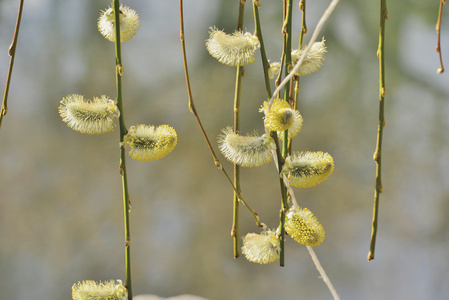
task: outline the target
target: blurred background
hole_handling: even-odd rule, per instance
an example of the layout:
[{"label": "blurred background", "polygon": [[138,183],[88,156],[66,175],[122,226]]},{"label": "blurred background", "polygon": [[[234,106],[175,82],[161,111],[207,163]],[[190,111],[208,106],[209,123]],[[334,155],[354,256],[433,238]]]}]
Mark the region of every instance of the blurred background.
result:
[{"label": "blurred background", "polygon": [[[342,0],[323,30],[329,52],[321,71],[301,79],[300,108],[304,121],[301,132],[294,141],[294,150],[328,151],[335,160],[335,170],[326,182],[311,189],[295,189],[299,203],[314,212],[326,230],[326,241],[314,250],[342,299],[447,299],[449,275],[449,73],[435,74],[440,64],[435,50],[438,1],[388,1],[386,57],[387,72],[386,119],[383,149],[383,192],[380,205],[380,220],[375,261],[367,262],[370,235],[375,177],[374,153],[378,118],[378,61],[376,55],[378,41],[379,13],[378,1]],[[108,7],[110,1],[27,0],[25,4],[9,98],[9,111],[0,130],[0,288],[2,299],[71,299],[71,285],[82,280],[125,279],[123,218],[119,161],[119,131],[93,136],[73,131],[61,121],[57,109],[63,96],[78,92],[88,98],[105,94],[115,99],[114,46],[99,34],[96,24],[100,10]],[[125,2],[139,13],[141,25],[136,37],[122,45],[124,106],[127,126],[138,124],[170,124],[178,133],[178,145],[170,155],[153,163],[127,159],[131,202],[132,275],[134,295],[153,294],[166,297],[190,293],[210,299],[331,299],[331,295],[317,272],[305,247],[288,238],[286,245],[286,265],[282,268],[276,263],[264,266],[233,258],[230,232],[232,221],[232,190],[222,173],[216,169],[194,117],[189,113],[179,37],[178,0],[154,1],[136,0]],[[216,137],[222,128],[232,124],[235,69],[219,63],[208,54],[204,45],[210,25],[231,33],[236,26],[238,1],[185,0],[185,28],[192,87],[198,111],[216,150]],[[280,202],[279,186],[274,163],[258,168],[242,169],[242,194],[270,228],[277,227]],[[245,68],[242,95],[242,132],[263,132],[262,115],[257,111],[266,96],[258,51],[256,62]],[[267,54],[271,61],[279,61],[282,49],[281,24],[281,1],[262,1],[260,11]],[[0,5],[0,82],[4,88],[9,60],[7,53],[13,33],[19,1],[1,0]],[[329,1],[311,1],[307,6],[308,39]],[[445,7],[442,29],[443,60],[449,65],[449,8]],[[258,231],[250,214],[242,206],[240,235]],[[247,1],[244,26],[249,31],[254,31],[251,1]],[[299,40],[300,12],[294,0],[295,45]],[[217,152],[226,169],[232,174],[232,166]]]}]

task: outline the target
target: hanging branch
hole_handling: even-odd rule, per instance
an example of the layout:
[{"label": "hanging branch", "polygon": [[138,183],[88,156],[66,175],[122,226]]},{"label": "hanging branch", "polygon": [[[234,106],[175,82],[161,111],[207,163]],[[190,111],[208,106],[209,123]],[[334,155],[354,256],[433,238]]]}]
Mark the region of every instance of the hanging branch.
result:
[{"label": "hanging branch", "polygon": [[11,79],[15,56],[18,38],[23,8],[24,1],[20,0],[19,7],[16,24],[12,42],[8,50],[8,53],[10,57],[10,60],[5,88],[2,104],[0,112],[0,129],[2,124],[3,118],[8,112],[7,103],[8,98]]},{"label": "hanging branch", "polygon": [[253,12],[254,16],[255,30],[254,34],[258,39],[260,43],[260,48],[264,77],[265,84],[267,96],[268,100],[271,96],[271,92],[270,79],[268,73],[269,63],[266,54],[262,32],[260,21],[259,10],[260,5],[261,5],[259,0],[253,0]]},{"label": "hanging branch", "polygon": [[186,49],[185,42],[184,23],[183,12],[183,0],[179,0],[180,10],[180,37],[182,49],[184,69],[185,73],[186,82],[188,97],[188,105],[190,112],[194,115],[207,144],[213,159],[216,167],[223,172],[223,173],[235,192],[237,193],[240,200],[249,211],[252,215],[255,221],[257,226],[261,228],[263,227],[259,220],[259,216],[248,204],[243,198],[240,192],[235,187],[232,180],[221,163],[217,157],[204,128],[200,119],[194,103],[193,96],[191,88],[188,69]]},{"label": "hanging branch", "polygon": [[379,42],[377,54],[379,61],[379,116],[377,136],[377,144],[373,158],[376,164],[376,179],[374,197],[373,217],[372,226],[370,247],[367,259],[370,261],[374,259],[375,247],[378,224],[378,217],[379,199],[382,192],[381,170],[382,154],[382,147],[383,129],[385,125],[384,111],[385,97],[386,92],[385,85],[385,22],[388,18],[388,14],[386,6],[386,0],[380,0],[380,19]]},{"label": "hanging branch", "polygon": [[[233,220],[231,232],[231,236],[233,239],[234,258],[239,258],[239,205],[240,203],[238,195],[241,194],[240,181],[240,166],[234,163],[234,183],[235,189],[233,197]],[[240,116],[241,84],[244,73],[244,67],[239,65],[238,64],[236,72],[236,81],[234,99],[234,133],[240,133]],[[240,32],[243,28],[244,8],[246,1],[247,0],[239,0],[239,7],[238,22],[236,30]]]},{"label": "hanging branch", "polygon": [[440,36],[441,22],[442,16],[443,4],[447,1],[445,0],[440,0],[439,10],[437,24],[436,22],[437,40],[436,50],[439,56],[440,66],[438,70],[437,71],[438,74],[440,74],[444,72],[444,68],[442,60],[441,48],[440,43]]},{"label": "hanging branch", "polygon": [[310,50],[313,44],[316,40],[321,30],[325,23],[332,13],[339,1],[340,0],[332,0],[325,12],[323,14],[316,26],[308,45],[305,49],[300,58],[294,67],[290,72],[279,85],[273,93],[272,98],[271,96],[270,102],[269,109],[272,103],[280,91],[291,79],[297,73],[305,58],[307,54]]},{"label": "hanging branch", "polygon": [[[291,59],[292,27],[292,0],[284,0],[284,9],[285,13],[283,26],[282,30],[283,36],[283,52],[282,56],[285,57],[285,74],[288,75],[290,64],[291,66]],[[282,200],[281,200],[280,223],[279,227],[280,229],[280,266],[284,266],[285,249],[284,245],[285,237],[285,219],[288,208],[287,190],[282,180],[280,179]],[[286,129],[283,133],[282,157],[284,160],[288,153],[288,132]],[[290,80],[285,84],[284,93],[284,101],[289,102],[290,92]],[[282,165],[279,165],[279,173],[282,169]]]},{"label": "hanging branch", "polygon": [[120,113],[119,119],[120,135],[120,162],[119,169],[122,179],[123,200],[124,210],[125,247],[125,256],[126,274],[125,285],[124,285],[128,292],[128,299],[132,300],[131,264],[131,257],[130,246],[131,242],[130,231],[129,212],[131,207],[129,198],[128,187],[126,163],[126,153],[124,139],[125,136],[128,131],[125,125],[123,106],[122,90],[122,86],[121,82],[123,71],[121,56],[120,29],[120,5],[119,0],[113,0],[113,7],[115,22],[114,20],[115,30],[115,50],[116,72],[117,103]]},{"label": "hanging branch", "polygon": [[[299,4],[299,8],[301,11],[302,18],[301,25],[300,35],[299,39],[298,48],[299,50],[303,48],[303,44],[304,36],[307,32],[306,17],[306,0],[300,0]],[[293,76],[294,90],[294,92],[292,108],[296,110],[299,110],[298,105],[299,107],[299,89],[300,75],[295,75],[297,76]],[[292,139],[289,139],[288,144],[288,149],[290,155],[292,152]]]}]

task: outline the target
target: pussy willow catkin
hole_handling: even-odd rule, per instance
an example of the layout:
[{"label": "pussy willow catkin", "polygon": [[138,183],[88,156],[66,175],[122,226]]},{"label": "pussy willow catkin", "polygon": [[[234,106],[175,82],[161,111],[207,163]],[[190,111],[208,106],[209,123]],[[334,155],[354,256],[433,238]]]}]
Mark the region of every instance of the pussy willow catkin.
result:
[{"label": "pussy willow catkin", "polygon": [[95,299],[114,300],[118,300],[127,299],[127,290],[122,284],[122,280],[111,280],[103,282],[97,282],[90,280],[79,282],[72,286],[72,300],[90,300]]},{"label": "pussy willow catkin", "polygon": [[222,130],[222,134],[218,138],[219,148],[222,154],[231,162],[244,167],[258,167],[270,162],[272,158],[272,154],[271,152],[274,146],[274,141],[268,134],[264,134],[261,136],[252,135],[243,136],[233,132],[232,127],[228,127]]},{"label": "pussy willow catkin", "polygon": [[[298,72],[295,74],[301,76],[308,75],[317,71],[322,67],[325,57],[325,53],[327,52],[324,39],[320,42],[314,42],[310,50],[307,54],[305,59],[301,65]],[[299,60],[303,52],[302,48],[301,50],[297,49],[292,51],[291,56],[292,60],[292,64],[295,65]]]},{"label": "pussy willow catkin", "polygon": [[94,97],[93,100],[85,99],[84,96],[76,94],[72,94],[63,98],[58,109],[62,120],[67,123],[67,125],[73,129],[82,133],[95,134],[99,134],[109,132],[115,128],[114,119],[118,118],[120,114],[115,101],[114,101],[103,95],[100,98]]},{"label": "pussy willow catkin", "polygon": [[308,246],[317,246],[321,244],[324,240],[325,236],[325,232],[322,226],[312,212],[306,208],[300,209],[297,207],[293,207],[288,210],[285,226],[286,232],[296,241],[301,244]]},{"label": "pussy willow catkin", "polygon": [[242,237],[243,242],[242,251],[246,259],[252,262],[262,264],[266,264],[271,263],[276,261],[280,258],[279,254],[280,250],[280,240],[273,231],[269,230],[265,230],[260,234],[252,233],[248,233],[246,236]]},{"label": "pussy willow catkin", "polygon": [[[125,5],[120,5],[119,13],[120,27],[120,42],[124,42],[132,38],[136,33],[140,25],[138,15],[135,10],[132,9]],[[115,43],[116,34],[115,36],[115,26],[114,24],[115,20],[113,11],[114,10],[110,7],[102,11],[98,21],[98,29],[103,36],[108,40]]]},{"label": "pussy willow catkin", "polygon": [[[306,56],[298,71],[294,74],[301,76],[309,75],[319,70],[322,66],[324,62],[325,58],[325,53],[327,52],[324,39],[320,42],[315,42]],[[292,65],[296,65],[303,53],[304,49],[296,49],[291,52]],[[269,64],[271,65],[268,70],[270,78],[272,78],[279,72],[280,68],[280,63],[274,62]]]},{"label": "pussy willow catkin", "polygon": [[334,162],[332,157],[328,153],[324,153],[320,151],[316,152],[308,151],[296,152],[286,158],[285,163],[282,169],[282,173],[287,174],[291,185],[296,187],[305,188],[312,187],[326,180],[333,171],[334,167]]},{"label": "pussy willow catkin", "polygon": [[241,31],[236,31],[231,35],[227,34],[222,31],[212,27],[210,32],[210,37],[206,42],[206,46],[209,53],[221,63],[231,66],[244,66],[255,61],[254,53],[260,46],[258,38],[250,33],[244,33]]},{"label": "pussy willow catkin", "polygon": [[292,109],[289,103],[281,99],[278,98],[274,100],[268,112],[269,101],[265,101],[260,111],[265,113],[264,122],[265,126],[269,129],[273,131],[281,131],[288,130],[289,134],[289,138],[292,138],[298,134],[301,128],[303,123],[303,119],[298,110]]},{"label": "pussy willow catkin", "polygon": [[139,124],[139,125],[130,127],[126,136],[125,137],[125,141],[130,147],[129,155],[134,159],[142,161],[150,161],[159,159],[170,153],[175,147],[177,143],[177,135],[175,130],[171,127],[167,125],[156,126]]}]

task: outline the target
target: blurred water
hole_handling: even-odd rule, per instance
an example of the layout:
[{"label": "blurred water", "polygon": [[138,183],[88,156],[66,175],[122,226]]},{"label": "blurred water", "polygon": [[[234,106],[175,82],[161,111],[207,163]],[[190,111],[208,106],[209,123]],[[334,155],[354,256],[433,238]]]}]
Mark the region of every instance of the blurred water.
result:
[{"label": "blurred water", "polygon": [[[378,89],[377,41],[378,27],[377,3],[342,2],[324,30],[329,52],[323,70],[301,80],[301,112],[304,118],[303,128],[294,143],[296,150],[325,150],[334,156],[335,170],[326,182],[312,189],[296,190],[298,199],[315,213],[326,230],[326,241],[315,250],[342,299],[446,299],[448,292],[449,271],[448,254],[449,234],[446,213],[449,208],[449,111],[447,74],[437,75],[436,35],[433,30],[438,7],[416,1],[409,2],[407,10],[399,3],[389,2],[390,19],[387,23],[387,97],[383,160],[383,193],[381,197],[379,233],[375,261],[367,263],[375,169],[372,159],[377,129]],[[0,130],[0,299],[70,299],[72,284],[82,280],[124,279],[123,222],[120,177],[118,171],[118,130],[101,136],[88,136],[72,131],[61,120],[56,110],[62,97],[78,92],[89,98],[103,94],[115,96],[114,59],[113,44],[103,39],[95,28],[99,11],[109,6],[109,1],[88,1],[26,0],[10,94],[9,111]],[[216,170],[193,116],[188,112],[179,38],[178,1],[135,1],[126,3],[137,10],[142,21],[137,36],[122,46],[125,74],[123,82],[127,126],[145,123],[157,125],[168,123],[178,131],[178,144],[173,153],[161,160],[149,163],[127,160],[132,208],[131,216],[133,284],[134,294],[155,294],[166,297],[182,294],[193,294],[212,299],[327,299],[331,297],[304,248],[290,239],[287,243],[286,266],[282,269],[276,264],[260,266],[232,257],[232,242],[229,234],[232,220],[232,191],[222,174]],[[198,110],[213,143],[221,129],[232,123],[232,107],[235,70],[217,63],[206,52],[204,43],[211,25],[231,31],[236,21],[237,2],[196,0],[185,2],[187,40],[192,86]],[[243,194],[269,227],[277,226],[280,195],[275,167],[271,165],[255,169],[244,169],[242,176]],[[261,116],[257,111],[265,94],[259,61],[247,67],[242,94],[242,131],[262,130]],[[262,2],[261,14],[267,51],[271,61],[277,61],[281,51],[280,2]],[[4,83],[9,60],[7,54],[17,11],[17,1],[1,1],[0,6],[0,77]],[[307,4],[310,31],[326,3]],[[249,213],[241,210],[241,235],[257,230]],[[449,33],[445,31],[448,16],[446,11],[443,21],[442,47],[445,60],[449,47]],[[248,1],[245,25],[250,31],[253,27],[250,5]],[[220,157],[229,172],[232,166]],[[295,18],[299,25],[299,15],[295,4]]]}]

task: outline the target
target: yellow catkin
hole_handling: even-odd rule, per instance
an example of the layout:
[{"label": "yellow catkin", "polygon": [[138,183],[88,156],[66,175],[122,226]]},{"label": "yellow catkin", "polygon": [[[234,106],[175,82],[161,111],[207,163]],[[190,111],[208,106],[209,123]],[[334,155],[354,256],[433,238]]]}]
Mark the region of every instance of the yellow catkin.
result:
[{"label": "yellow catkin", "polygon": [[[327,52],[324,39],[320,42],[315,42],[307,54],[296,75],[305,76],[303,75],[308,75],[315,72],[321,68],[323,64],[325,57],[325,53]],[[298,62],[303,53],[304,49],[292,51],[291,56],[293,66]]]},{"label": "yellow catkin", "polygon": [[265,101],[260,111],[265,113],[264,122],[265,126],[269,129],[273,131],[280,131],[289,130],[289,138],[296,136],[299,132],[302,126],[303,121],[302,117],[298,111],[292,109],[289,103],[281,99],[277,98],[274,99],[269,111],[268,110],[269,101]]},{"label": "yellow catkin", "polygon": [[150,125],[145,125],[142,124],[130,127],[126,136],[125,137],[125,141],[130,147],[129,155],[134,159],[142,161],[150,161],[159,159],[170,153],[175,147],[177,143],[177,135],[175,130],[171,127],[167,125],[162,125],[157,127]]},{"label": "yellow catkin", "polygon": [[290,185],[302,188],[307,188],[312,187],[326,180],[333,171],[334,167],[334,162],[332,157],[328,153],[324,153],[320,151],[316,152],[307,151],[303,152],[296,152],[286,158],[284,165],[281,173],[288,174]]},{"label": "yellow catkin", "polygon": [[127,299],[127,290],[122,284],[122,280],[111,280],[103,282],[97,282],[90,280],[79,282],[72,286],[72,299],[75,300],[122,300]]},{"label": "yellow catkin", "polygon": [[72,94],[63,98],[58,109],[60,115],[63,121],[71,128],[82,133],[95,134],[99,134],[109,132],[115,128],[114,119],[118,118],[120,114],[115,101],[114,101],[103,95],[100,98],[94,97],[93,100],[85,99],[82,95]]},{"label": "yellow catkin", "polygon": [[[125,5],[120,5],[119,11],[120,29],[120,42],[124,42],[132,38],[136,33],[140,25],[138,15],[135,10],[132,9]],[[103,36],[108,40],[115,43],[115,20],[113,11],[112,7],[110,7],[103,11],[102,10],[100,16],[98,20],[98,29]]]},{"label": "yellow catkin", "polygon": [[262,264],[266,264],[274,262],[279,259],[280,245],[280,241],[273,231],[269,230],[265,230],[260,234],[253,233],[249,233],[244,237],[242,237],[243,243],[242,252],[247,260],[256,263]]},{"label": "yellow catkin", "polygon": [[289,235],[296,241],[301,244],[308,246],[318,246],[324,241],[325,237],[325,232],[322,226],[312,212],[306,208],[300,209],[296,207],[292,207],[288,212],[285,224],[285,229],[288,235]]},{"label": "yellow catkin", "polygon": [[258,38],[250,33],[244,33],[241,31],[236,31],[231,35],[212,27],[209,33],[210,35],[206,43],[207,49],[211,56],[217,59],[221,63],[231,66],[244,66],[255,61],[254,53],[260,46]]},{"label": "yellow catkin", "polygon": [[235,164],[245,167],[258,167],[266,164],[270,162],[272,158],[273,140],[268,134],[264,134],[261,136],[251,135],[244,136],[234,133],[232,127],[228,127],[222,130],[222,134],[218,138],[219,148],[222,154],[230,161]]},{"label": "yellow catkin", "polygon": [[279,62],[272,62],[274,63],[270,63],[268,70],[268,75],[270,79],[273,79],[275,75],[279,73],[281,66]]}]

